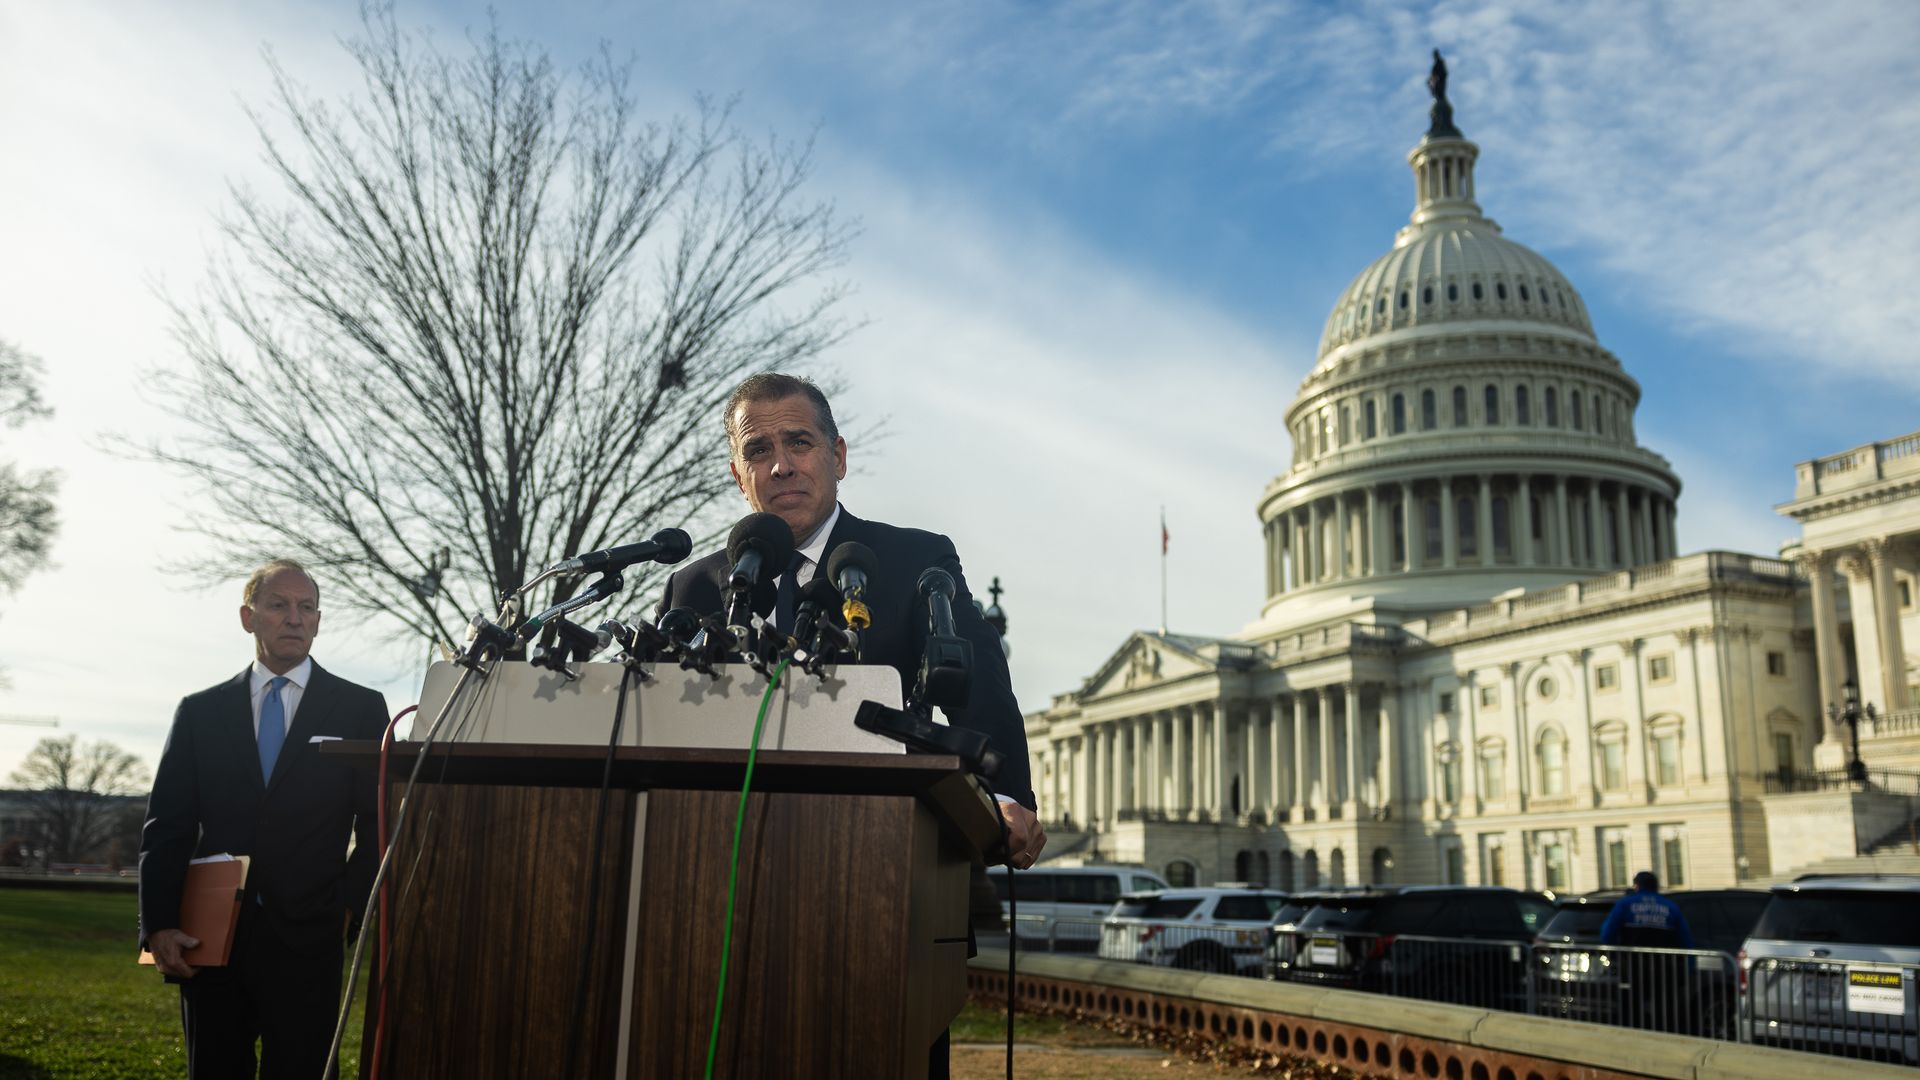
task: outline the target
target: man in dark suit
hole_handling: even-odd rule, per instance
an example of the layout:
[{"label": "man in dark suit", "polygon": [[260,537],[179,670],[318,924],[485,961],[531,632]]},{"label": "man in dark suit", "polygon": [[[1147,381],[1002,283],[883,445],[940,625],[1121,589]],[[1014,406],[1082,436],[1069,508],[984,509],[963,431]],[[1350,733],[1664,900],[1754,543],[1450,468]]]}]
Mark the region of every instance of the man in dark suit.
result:
[{"label": "man in dark suit", "polygon": [[[254,663],[232,679],[183,699],[177,710],[152,788],[140,851],[141,939],[165,977],[179,986],[190,1078],[253,1077],[257,1038],[261,1077],[312,1080],[322,1075],[337,1015],[344,936],[365,906],[376,862],[375,782],[368,772],[319,754],[320,744],[333,739],[379,739],[388,718],[381,694],[330,675],[308,656],[320,619],[318,587],[299,564],[279,559],[256,570],[244,587],[240,624],[256,639]],[[182,954],[200,943],[180,929],[181,892],[190,858],[223,853],[251,857],[236,935],[227,966],[196,968]]]},{"label": "man in dark suit", "polygon": [[[730,446],[732,475],[752,509],[777,514],[791,527],[798,551],[797,585],[809,582],[838,544],[856,540],[873,550],[879,564],[867,598],[874,618],[862,641],[862,662],[894,666],[906,684],[915,679],[928,633],[928,614],[915,586],[920,572],[935,565],[946,570],[957,583],[953,607],[958,632],[972,643],[973,669],[968,705],[946,712],[950,724],[983,732],[1004,760],[995,782],[1008,828],[1008,862],[1019,870],[1032,866],[1046,840],[1035,814],[1024,726],[998,637],[972,603],[954,547],[946,536],[856,518],[838,504],[837,484],[845,476],[847,450],[824,394],[807,379],[767,372],[748,378],[729,398],[724,418]],[[724,550],[686,566],[670,577],[659,612],[683,606],[703,615],[721,611],[728,564]]]}]

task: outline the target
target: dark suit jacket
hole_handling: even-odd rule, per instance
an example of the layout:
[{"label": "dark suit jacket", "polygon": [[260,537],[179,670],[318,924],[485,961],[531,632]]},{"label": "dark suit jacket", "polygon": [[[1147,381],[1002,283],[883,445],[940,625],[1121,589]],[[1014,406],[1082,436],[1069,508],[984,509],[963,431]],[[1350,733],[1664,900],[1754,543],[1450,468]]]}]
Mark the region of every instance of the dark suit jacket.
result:
[{"label": "dark suit jacket", "polygon": [[[282,950],[318,956],[340,944],[344,912],[363,912],[377,862],[375,782],[371,772],[319,754],[314,735],[363,740],[381,738],[388,717],[382,694],[331,675],[315,663],[269,783],[262,782],[250,700],[250,667],[234,678],[181,700],[155,775],[140,850],[141,945],[150,931],[176,927],[188,859],[223,852],[251,856],[245,904],[258,904],[259,923]],[[351,860],[346,852],[349,835],[356,841]]]},{"label": "dark suit jacket", "polygon": [[[828,557],[842,542],[857,541],[871,548],[877,557],[877,569],[869,583],[867,601],[874,619],[862,642],[863,663],[890,665],[901,674],[903,688],[910,687],[917,674],[929,630],[928,609],[916,591],[919,574],[928,567],[939,566],[953,576],[957,587],[952,607],[958,633],[972,643],[973,667],[968,706],[945,712],[950,724],[983,732],[1004,761],[994,783],[997,792],[1033,809],[1027,742],[999,636],[974,607],[953,543],[943,535],[858,519],[843,508],[823,553]],[[675,607],[686,607],[703,616],[724,610],[723,588],[729,565],[724,550],[684,566],[669,578],[658,614]]]}]

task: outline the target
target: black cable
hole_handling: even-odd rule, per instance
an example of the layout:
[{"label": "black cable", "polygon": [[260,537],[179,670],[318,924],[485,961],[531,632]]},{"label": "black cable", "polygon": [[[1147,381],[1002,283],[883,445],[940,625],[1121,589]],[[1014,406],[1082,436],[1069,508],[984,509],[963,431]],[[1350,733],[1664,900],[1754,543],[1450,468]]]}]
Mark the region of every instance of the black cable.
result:
[{"label": "black cable", "polygon": [[[1017,904],[1015,898],[1015,870],[1010,860],[1006,863],[1008,890],[1008,971],[1006,1006],[1007,1017],[1006,1036],[1006,1080],[1013,1080],[1013,1062],[1017,941]],[[1012,836],[991,783],[976,773],[974,778],[986,792],[999,824],[1003,838],[1010,841]]]},{"label": "black cable", "polygon": [[625,704],[633,669],[625,666],[622,675],[613,724],[603,769],[590,849],[587,908],[579,966],[569,1024],[565,1067],[560,1076],[569,1080],[574,1076],[583,1013],[582,1004],[589,986],[592,962],[596,952],[593,947],[603,861],[606,819],[610,794],[611,771],[622,731]]}]

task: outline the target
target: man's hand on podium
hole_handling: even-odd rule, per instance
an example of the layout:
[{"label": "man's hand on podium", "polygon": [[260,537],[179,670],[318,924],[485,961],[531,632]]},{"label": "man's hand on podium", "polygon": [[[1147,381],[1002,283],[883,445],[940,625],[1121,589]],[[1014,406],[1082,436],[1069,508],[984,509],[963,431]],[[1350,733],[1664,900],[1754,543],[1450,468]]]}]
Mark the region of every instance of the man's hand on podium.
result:
[{"label": "man's hand on podium", "polygon": [[1006,826],[1007,864],[1017,870],[1027,869],[1034,865],[1046,842],[1046,835],[1035,813],[1013,800],[1000,798],[1000,807]]}]

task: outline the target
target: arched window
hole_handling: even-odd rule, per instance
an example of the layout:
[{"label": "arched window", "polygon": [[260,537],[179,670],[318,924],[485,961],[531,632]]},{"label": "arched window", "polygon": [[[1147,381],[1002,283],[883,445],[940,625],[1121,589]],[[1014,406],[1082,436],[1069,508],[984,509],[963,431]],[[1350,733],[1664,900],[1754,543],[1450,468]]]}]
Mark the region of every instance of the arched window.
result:
[{"label": "arched window", "polygon": [[1346,882],[1345,862],[1344,849],[1336,847],[1331,854],[1329,862],[1330,869],[1328,885],[1336,886],[1344,886]]},{"label": "arched window", "polygon": [[1457,499],[1456,514],[1458,538],[1458,555],[1462,557],[1478,556],[1476,526],[1473,499],[1463,496]]},{"label": "arched window", "polygon": [[1350,407],[1343,404],[1338,408],[1338,445],[1343,447],[1353,443],[1350,413]]},{"label": "arched window", "polygon": [[1442,804],[1451,806],[1460,803],[1460,778],[1458,750],[1451,742],[1438,747],[1436,759],[1436,777],[1439,789],[1437,793]]},{"label": "arched window", "polygon": [[1424,505],[1424,558],[1429,561],[1441,558],[1443,553],[1443,531],[1441,509],[1438,501],[1434,499],[1426,499]]},{"label": "arched window", "polygon": [[1284,890],[1290,890],[1296,887],[1295,874],[1295,859],[1293,853],[1289,850],[1279,852],[1278,863],[1279,879],[1273,883],[1274,887]]},{"label": "arched window", "polygon": [[1325,455],[1328,451],[1332,421],[1330,415],[1323,413],[1320,419],[1318,438],[1318,454]]},{"label": "arched window", "polygon": [[1482,284],[1477,281],[1472,284],[1472,298],[1477,301],[1484,299],[1484,292]]},{"label": "arched window", "polygon": [[1564,736],[1556,729],[1548,728],[1541,733],[1536,749],[1538,774],[1541,794],[1547,796],[1565,795],[1567,787],[1566,748]]},{"label": "arched window", "polygon": [[1506,776],[1506,749],[1503,741],[1496,738],[1482,740],[1478,752],[1476,777],[1481,797],[1492,802],[1506,798],[1505,780]]},{"label": "arched window", "polygon": [[1505,496],[1493,497],[1491,504],[1492,536],[1496,558],[1511,557],[1509,501]]},{"label": "arched window", "polygon": [[1303,861],[1302,883],[1306,888],[1311,889],[1319,887],[1321,883],[1320,878],[1318,851],[1310,850],[1306,854]]},{"label": "arched window", "polygon": [[1390,849],[1383,846],[1375,849],[1372,856],[1372,875],[1370,884],[1380,885],[1391,884],[1393,880],[1394,861]]},{"label": "arched window", "polygon": [[1468,424],[1467,401],[1467,390],[1462,386],[1456,386],[1453,391],[1453,426],[1458,427],[1464,427]]},{"label": "arched window", "polygon": [[1436,395],[1432,388],[1422,391],[1422,430],[1432,430],[1437,427]]},{"label": "arched window", "polygon": [[1556,392],[1554,388],[1549,387],[1544,390],[1544,405],[1546,424],[1550,427],[1559,427]]},{"label": "arched window", "polygon": [[1515,391],[1515,422],[1522,426],[1530,426],[1532,422],[1530,408],[1529,391],[1526,386],[1518,386]]},{"label": "arched window", "polygon": [[1396,435],[1404,433],[1406,428],[1406,412],[1404,394],[1397,393],[1392,396],[1391,403],[1391,422],[1390,433]]},{"label": "arched window", "polygon": [[1597,435],[1604,434],[1606,429],[1604,423],[1605,419],[1603,398],[1597,393],[1591,397],[1592,420],[1592,430]]},{"label": "arched window", "polygon": [[1489,425],[1496,425],[1500,423],[1500,407],[1499,392],[1496,385],[1488,384],[1484,389],[1484,407],[1485,423]]},{"label": "arched window", "polygon": [[1569,406],[1569,413],[1573,429],[1577,431],[1584,430],[1581,394],[1579,390],[1574,390],[1570,393]]},{"label": "arched window", "polygon": [[1363,439],[1371,439],[1377,437],[1377,415],[1376,402],[1370,398],[1364,402],[1363,417]]},{"label": "arched window", "polygon": [[1172,861],[1165,866],[1163,875],[1170,886],[1176,888],[1192,888],[1196,877],[1196,867],[1192,862],[1181,859]]},{"label": "arched window", "polygon": [[1433,304],[1433,290],[1431,286],[1424,286],[1422,292],[1422,302],[1423,306]]},{"label": "arched window", "polygon": [[1496,297],[1503,302],[1507,299],[1507,290],[1504,282],[1496,283]]},{"label": "arched window", "polygon": [[1449,302],[1457,302],[1459,298],[1458,293],[1458,286],[1454,283],[1449,283],[1447,287],[1447,297]]}]

